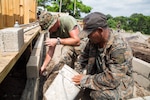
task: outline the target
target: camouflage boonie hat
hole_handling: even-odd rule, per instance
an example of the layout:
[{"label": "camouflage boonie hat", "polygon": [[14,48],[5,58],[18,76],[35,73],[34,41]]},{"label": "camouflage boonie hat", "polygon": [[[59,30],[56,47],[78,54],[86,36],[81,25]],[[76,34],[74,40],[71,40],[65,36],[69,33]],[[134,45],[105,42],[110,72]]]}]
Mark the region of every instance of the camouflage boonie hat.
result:
[{"label": "camouflage boonie hat", "polygon": [[40,25],[42,30],[47,30],[48,28],[48,30],[56,23],[57,19],[57,17],[52,15],[51,13],[46,13],[42,15],[41,14],[39,21],[39,25]]}]

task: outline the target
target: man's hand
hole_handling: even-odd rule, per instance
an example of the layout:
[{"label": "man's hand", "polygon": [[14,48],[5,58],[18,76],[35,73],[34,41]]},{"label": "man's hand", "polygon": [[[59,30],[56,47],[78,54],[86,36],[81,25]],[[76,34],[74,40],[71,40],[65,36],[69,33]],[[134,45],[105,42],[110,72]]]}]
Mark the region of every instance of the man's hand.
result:
[{"label": "man's hand", "polygon": [[74,81],[76,85],[80,85],[80,82],[84,75],[80,74],[79,75],[75,75],[72,79],[73,83]]},{"label": "man's hand", "polygon": [[45,45],[53,47],[57,45],[57,39],[55,38],[46,38]]},{"label": "man's hand", "polygon": [[46,69],[46,68],[42,66],[40,69],[40,73],[42,74]]}]

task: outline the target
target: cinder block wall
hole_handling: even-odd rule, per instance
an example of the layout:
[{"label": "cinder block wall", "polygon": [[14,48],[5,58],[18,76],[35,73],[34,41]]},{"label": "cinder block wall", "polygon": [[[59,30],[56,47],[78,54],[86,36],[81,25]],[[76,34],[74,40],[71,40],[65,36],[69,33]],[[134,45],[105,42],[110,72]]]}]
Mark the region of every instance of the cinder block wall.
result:
[{"label": "cinder block wall", "polygon": [[146,89],[150,91],[150,63],[148,63],[144,61],[137,58],[133,58],[133,63],[132,61],[133,65],[133,72],[134,70],[133,74],[134,80],[140,85]]},{"label": "cinder block wall", "polygon": [[44,38],[44,34],[45,33],[41,34],[36,42],[36,43],[31,53],[31,55],[28,62],[26,67],[27,77],[27,82],[25,88],[21,97],[21,100],[38,100],[39,88],[39,81],[40,83],[39,76],[39,70],[41,66],[43,57],[43,49],[44,43],[43,45]]}]

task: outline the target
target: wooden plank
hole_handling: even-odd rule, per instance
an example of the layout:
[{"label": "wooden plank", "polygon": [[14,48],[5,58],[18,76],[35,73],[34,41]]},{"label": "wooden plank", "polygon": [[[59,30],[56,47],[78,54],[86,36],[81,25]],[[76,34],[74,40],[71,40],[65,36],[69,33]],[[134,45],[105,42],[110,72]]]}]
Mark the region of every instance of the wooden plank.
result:
[{"label": "wooden plank", "polygon": [[4,26],[3,25],[3,21],[2,8],[2,1],[0,1],[0,20],[1,18],[0,23],[0,28],[1,30]]},{"label": "wooden plank", "polygon": [[34,9],[35,8],[34,12],[35,11],[34,17],[36,19],[34,21],[38,20],[37,19],[37,3],[38,5],[37,0],[35,0],[34,4],[35,3]]},{"label": "wooden plank", "polygon": [[31,0],[24,0],[24,24],[28,24],[29,22],[29,4],[30,6],[29,1]]},{"label": "wooden plank", "polygon": [[24,0],[20,0],[20,7],[19,5],[20,9],[20,24],[23,24],[24,22],[24,9],[23,4],[24,6]]},{"label": "wooden plank", "polygon": [[8,0],[1,0],[2,4],[2,10],[3,22],[3,27],[4,29],[7,25],[6,18],[7,20],[6,16],[7,18],[7,11],[8,5],[7,4]]},{"label": "wooden plank", "polygon": [[31,6],[32,8],[31,7],[32,11],[32,14],[31,19],[32,17],[32,22],[36,21],[36,11],[37,7],[36,3],[37,5],[37,0],[33,0],[32,4],[33,2],[33,6]]},{"label": "wooden plank", "polygon": [[29,21],[30,23],[35,21],[36,19],[36,6],[37,8],[36,4],[36,0],[29,0],[29,6],[30,4],[29,9]]},{"label": "wooden plank", "polygon": [[32,14],[33,12],[31,4],[32,6],[33,4],[33,0],[30,0],[29,3],[30,4],[29,9],[29,22],[32,22]]},{"label": "wooden plank", "polygon": [[36,21],[36,14],[37,0],[0,0],[0,20],[1,18],[0,23],[0,28],[11,27],[13,27],[15,23],[16,20],[18,20],[19,24],[27,24],[31,22]]},{"label": "wooden plank", "polygon": [[39,33],[40,29],[40,27],[37,27],[33,29],[29,31],[28,30],[25,34],[24,32],[24,44],[19,52],[6,52],[4,53],[0,52],[0,84],[3,80],[7,75],[17,61],[20,57],[24,51],[25,51],[28,46],[32,41]]},{"label": "wooden plank", "polygon": [[14,19],[13,12],[14,14],[13,9],[13,0],[10,0],[6,3],[8,3],[8,9],[7,7],[8,10],[6,22],[7,22],[7,27],[13,27],[14,25]]},{"label": "wooden plank", "polygon": [[19,15],[20,14],[19,10],[20,6],[19,8],[20,4],[20,0],[13,0],[14,13],[13,17],[14,15],[14,22],[17,21],[18,21],[19,25],[20,24],[20,20]]},{"label": "wooden plank", "polygon": [[2,1],[0,0],[0,28],[1,30],[4,26],[3,25],[3,21],[2,8]]},{"label": "wooden plank", "polygon": [[[33,14],[32,6],[29,6],[29,22],[32,22],[32,12]],[[33,0],[30,0],[29,3],[31,5],[33,5]]]}]

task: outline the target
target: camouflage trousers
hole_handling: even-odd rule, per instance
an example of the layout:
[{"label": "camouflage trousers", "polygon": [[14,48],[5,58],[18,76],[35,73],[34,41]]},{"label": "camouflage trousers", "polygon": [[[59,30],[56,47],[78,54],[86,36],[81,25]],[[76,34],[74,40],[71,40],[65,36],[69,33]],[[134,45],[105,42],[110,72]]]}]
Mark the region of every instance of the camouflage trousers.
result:
[{"label": "camouflage trousers", "polygon": [[[121,96],[118,90],[116,89],[112,90],[106,90],[101,92],[99,91],[92,91],[91,90],[90,95],[93,100],[127,100],[133,97],[132,93],[129,95],[125,96]],[[121,90],[120,92],[122,92]]]},{"label": "camouflage trousers", "polygon": [[79,98],[81,98],[78,100],[127,100],[133,97],[132,93],[129,95],[123,96],[122,97],[120,93],[124,91],[120,91],[119,93],[118,89],[109,90],[101,91],[97,91],[89,89],[84,89],[86,90],[82,91],[83,92],[82,95],[81,94]]},{"label": "camouflage trousers", "polygon": [[98,91],[91,91],[90,95],[93,100],[122,100],[120,99],[119,99],[119,95],[117,91],[118,90],[107,90],[102,92]]},{"label": "camouflage trousers", "polygon": [[97,90],[88,89],[88,88],[84,90],[82,94],[84,94],[80,97],[82,97],[81,100],[127,100],[133,97],[134,85],[133,81],[132,81],[128,84],[123,84],[123,82],[121,82],[119,86],[113,89],[103,90],[99,90],[95,91]]}]

